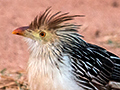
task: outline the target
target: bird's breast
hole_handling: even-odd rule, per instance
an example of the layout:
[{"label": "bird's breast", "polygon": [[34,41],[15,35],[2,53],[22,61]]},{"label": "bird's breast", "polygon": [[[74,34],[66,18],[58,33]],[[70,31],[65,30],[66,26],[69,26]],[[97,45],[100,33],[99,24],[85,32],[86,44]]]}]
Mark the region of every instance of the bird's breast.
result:
[{"label": "bird's breast", "polygon": [[50,61],[48,60],[41,60],[40,57],[38,61],[38,58],[30,57],[28,65],[28,78],[30,85],[30,89],[33,90],[83,90],[82,88],[77,85],[74,79],[74,77],[72,73],[71,74],[72,70],[72,67],[70,66],[70,62],[69,58],[70,60],[69,56],[66,55],[62,57],[63,59],[63,63],[65,64],[59,63],[57,63],[59,67],[59,69],[56,67],[51,65],[49,62],[47,63],[44,61]]}]

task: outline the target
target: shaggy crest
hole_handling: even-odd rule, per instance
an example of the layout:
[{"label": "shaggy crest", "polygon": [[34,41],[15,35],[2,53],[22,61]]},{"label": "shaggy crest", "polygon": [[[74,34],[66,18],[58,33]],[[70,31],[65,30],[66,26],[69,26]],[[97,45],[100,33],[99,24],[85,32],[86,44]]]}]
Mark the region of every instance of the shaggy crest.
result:
[{"label": "shaggy crest", "polygon": [[[61,24],[66,21],[73,20],[75,16],[76,17],[84,17],[84,15],[67,15],[70,13],[66,13],[60,14],[62,12],[60,11],[52,15],[50,14],[51,10],[51,7],[50,7],[46,9],[44,13],[41,14],[36,16],[34,20],[34,22],[33,20],[29,26],[29,28],[34,30],[34,29],[38,28],[38,29],[42,26],[43,26],[49,30],[54,29],[56,29],[64,27],[73,26],[73,23],[71,26],[71,24],[63,25],[61,25]],[[74,25],[75,26],[80,26],[78,25]]]}]

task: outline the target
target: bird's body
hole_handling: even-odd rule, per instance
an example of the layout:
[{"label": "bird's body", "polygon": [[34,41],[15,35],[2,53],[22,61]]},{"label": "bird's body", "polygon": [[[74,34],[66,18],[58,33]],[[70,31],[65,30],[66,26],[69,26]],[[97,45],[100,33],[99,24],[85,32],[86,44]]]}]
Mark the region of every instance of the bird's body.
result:
[{"label": "bird's body", "polygon": [[28,63],[28,78],[31,90],[87,90],[111,90],[112,87],[109,84],[111,81],[120,82],[120,58],[113,54],[98,46],[90,44],[81,39],[81,34],[80,36],[77,32],[79,25],[69,24],[63,24],[63,22],[71,20],[75,17],[83,16],[81,15],[75,15],[71,16],[67,15],[68,13],[57,15],[61,12],[58,12],[55,14],[49,17],[50,9],[47,9],[44,13],[39,16],[39,19],[37,16],[35,19],[29,26],[30,27],[19,28],[12,33],[17,34],[27,37],[28,38],[25,38],[29,46],[30,50],[30,57]]}]

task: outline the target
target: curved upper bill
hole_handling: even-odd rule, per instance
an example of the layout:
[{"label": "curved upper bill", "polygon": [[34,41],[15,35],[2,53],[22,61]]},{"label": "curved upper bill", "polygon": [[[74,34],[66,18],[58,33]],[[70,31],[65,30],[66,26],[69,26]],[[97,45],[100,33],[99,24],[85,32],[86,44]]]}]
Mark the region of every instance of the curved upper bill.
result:
[{"label": "curved upper bill", "polygon": [[21,27],[16,29],[11,33],[13,34],[20,35],[24,36],[25,32],[24,31],[30,27],[26,26],[23,26],[25,27]]}]

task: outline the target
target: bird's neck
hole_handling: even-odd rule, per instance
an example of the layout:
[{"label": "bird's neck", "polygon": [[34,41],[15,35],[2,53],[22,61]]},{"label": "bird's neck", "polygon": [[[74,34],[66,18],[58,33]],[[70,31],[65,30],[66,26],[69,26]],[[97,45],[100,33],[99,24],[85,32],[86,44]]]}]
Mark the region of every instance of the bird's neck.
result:
[{"label": "bird's neck", "polygon": [[[64,55],[60,55],[62,54],[60,49],[58,50],[53,46],[55,45],[45,45],[43,46],[39,44],[40,43],[28,39],[28,44],[30,48],[30,57],[28,63],[28,78],[31,90],[67,90],[69,86],[69,90],[82,90],[76,83],[74,80],[74,77],[72,73],[71,73],[73,68],[71,67],[70,60],[70,56],[65,54]],[[58,59],[62,59],[62,63],[60,60]],[[57,47],[59,47],[58,45]],[[54,52],[51,52],[52,51]]]},{"label": "bird's neck", "polygon": [[[43,56],[39,57],[39,58],[31,54],[35,53],[36,52],[31,53],[28,64],[28,79],[30,83],[31,90],[67,90],[67,86],[66,88],[67,84],[66,86],[62,86],[65,85],[65,82],[71,82],[69,81],[72,76],[71,75],[71,67],[69,66],[67,66],[69,61],[69,57],[68,56],[64,56],[63,58],[64,60],[64,64],[60,63],[57,62],[57,58],[54,56],[53,58],[53,55],[48,53],[49,52],[48,48],[46,51],[47,53],[43,52],[41,52]],[[52,58],[49,58],[50,57]],[[32,73],[33,72],[35,73]]]},{"label": "bird's neck", "polygon": [[[40,46],[40,43],[35,41],[30,40],[29,39],[28,44],[30,48],[30,57],[28,63],[28,79],[30,83],[30,88],[31,86],[32,90],[55,90],[51,88],[55,88],[53,84],[54,84],[53,79],[54,76],[55,78],[55,74],[57,76],[60,76],[60,72],[58,66],[59,68],[58,64],[59,66],[58,62],[57,57],[50,51],[55,50],[54,46],[50,45],[43,45],[41,44]],[[49,87],[46,87],[46,84],[51,84],[47,86]],[[52,89],[49,89],[50,88]]]},{"label": "bird's neck", "polygon": [[45,73],[45,75],[50,72],[52,71],[49,69],[53,68],[51,69],[56,68],[58,68],[55,66],[59,64],[58,63],[57,56],[59,56],[54,54],[57,54],[52,52],[53,50],[55,52],[55,47],[53,45],[49,44],[49,43],[44,45],[39,43],[40,42],[35,41],[34,44],[32,40],[32,43],[30,40],[28,44],[30,48],[30,56],[28,64],[28,68],[32,67],[36,67],[37,72],[41,72],[41,76],[43,76]]}]

